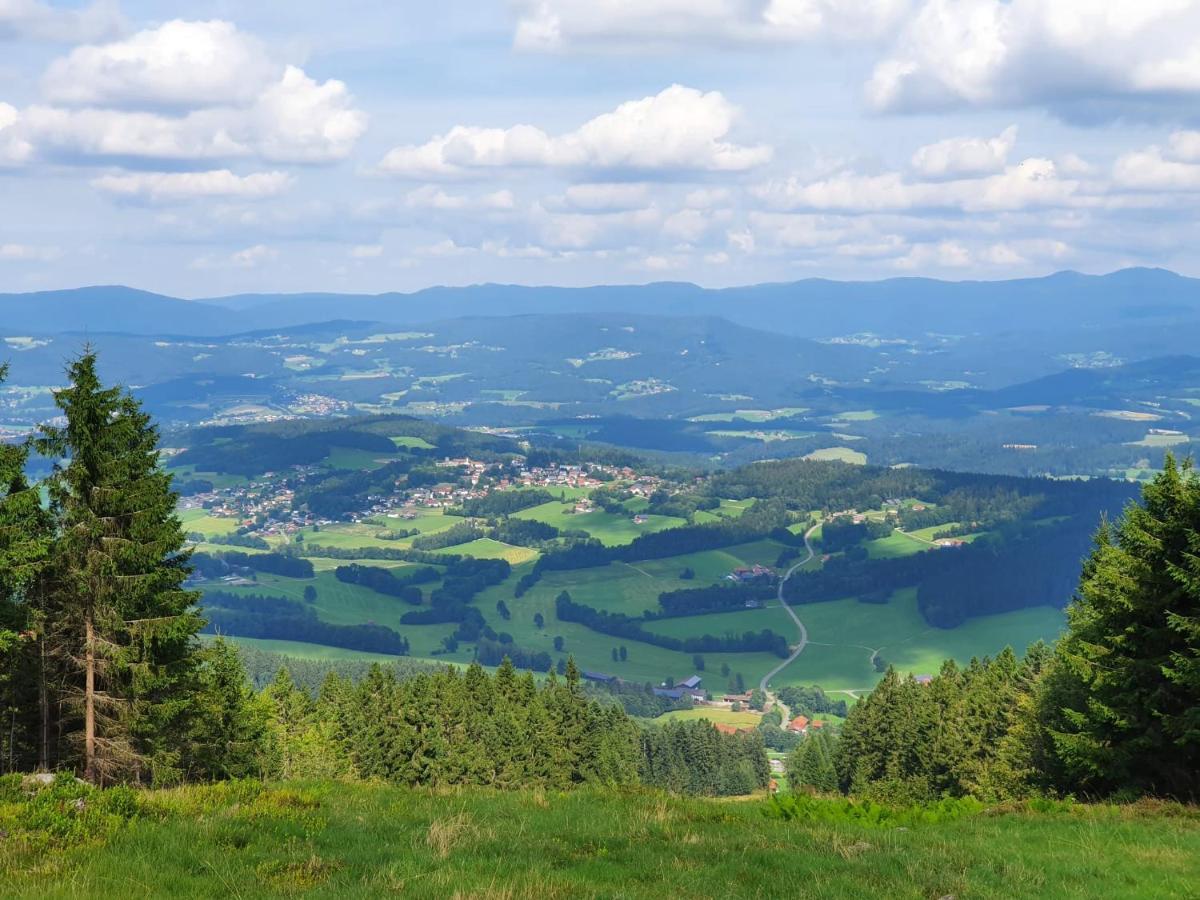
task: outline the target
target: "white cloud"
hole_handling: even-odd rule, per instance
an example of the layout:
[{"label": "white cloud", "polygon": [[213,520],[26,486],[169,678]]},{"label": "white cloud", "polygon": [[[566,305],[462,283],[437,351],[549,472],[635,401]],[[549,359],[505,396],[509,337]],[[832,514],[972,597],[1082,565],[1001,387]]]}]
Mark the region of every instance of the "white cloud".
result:
[{"label": "white cloud", "polygon": [[1154,146],[1147,149],[1124,154],[1115,161],[1113,168],[1113,181],[1117,187],[1129,190],[1168,191],[1191,191],[1200,190],[1200,165],[1165,158],[1160,147]]},{"label": "white cloud", "polygon": [[876,109],[895,111],[932,110],[954,105],[1000,106],[1041,105],[1078,117],[1152,112],[1153,104],[1128,105],[1130,98],[1162,98],[1200,92],[1200,4],[1186,0],[924,0],[888,54],[878,62],[867,85],[867,97]]},{"label": "white cloud", "polygon": [[350,256],[355,259],[371,259],[380,257],[383,253],[383,249],[382,245],[376,244],[370,245],[358,245],[351,248],[350,252]]},{"label": "white cloud", "polygon": [[258,244],[233,253],[230,258],[233,265],[243,268],[255,268],[263,263],[277,258],[279,251],[262,244]]},{"label": "white cloud", "polygon": [[75,43],[112,37],[124,27],[116,0],[103,0],[78,9],[63,9],[54,7],[40,0],[0,0],[0,40],[36,40],[67,43]]},{"label": "white cloud", "polygon": [[191,261],[190,268],[201,270],[237,268],[244,269],[252,269],[278,258],[278,251],[274,248],[264,244],[257,244],[233,252],[225,256],[203,256]]},{"label": "white cloud", "polygon": [[201,22],[174,20],[116,42],[78,47],[50,65],[43,79],[43,91],[51,102],[72,105],[145,108],[164,107],[243,106],[251,104],[268,85],[279,77],[280,67],[270,60],[264,46],[257,39],[239,31],[232,23],[218,20]]},{"label": "white cloud", "polygon": [[20,119],[20,114],[16,108],[6,103],[0,103],[0,167],[19,165],[29,160],[33,154],[33,146],[19,134],[18,124]]},{"label": "white cloud", "polygon": [[967,248],[957,241],[949,240],[935,243],[915,244],[907,254],[894,260],[894,264],[897,268],[907,270],[922,270],[931,268],[942,269],[964,268],[971,264],[971,256]]},{"label": "white cloud", "polygon": [[1178,131],[1172,134],[1169,139],[1169,144],[1171,156],[1178,160],[1190,162],[1200,162],[1200,131]]},{"label": "white cloud", "polygon": [[294,177],[284,172],[264,172],[239,177],[227,169],[200,172],[170,173],[140,173],[102,176],[90,182],[93,187],[116,196],[142,198],[158,201],[184,200],[202,197],[217,197],[247,199],[261,199],[278,195],[289,189],[294,182]]},{"label": "white cloud", "polygon": [[264,159],[295,162],[325,162],[346,158],[366,129],[367,117],[365,113],[352,107],[352,99],[344,83],[333,79],[319,84],[295,66],[287,66],[280,80],[267,88],[251,108],[249,128],[257,151]]},{"label": "white cloud", "polygon": [[498,167],[566,167],[597,170],[655,170],[740,171],[760,165],[771,157],[771,148],[764,146],[741,146],[724,140],[732,128],[738,111],[719,91],[706,93],[675,84],[656,95],[621,104],[615,111],[593,118],[574,131],[554,137],[531,125],[517,125],[507,129],[458,126],[422,145],[399,146],[390,151],[379,164],[380,171],[409,177],[460,176]]},{"label": "white cloud", "polygon": [[518,0],[514,45],[520,49],[536,51],[560,51],[575,45],[658,45],[702,41],[716,43],[780,42],[823,39],[870,40],[890,32],[912,6],[913,0],[721,0]]},{"label": "white cloud", "polygon": [[844,171],[815,182],[795,177],[768,183],[755,189],[755,194],[771,207],[789,210],[811,209],[856,212],[877,212],[934,209],[955,209],[964,211],[1013,210],[1071,204],[1081,190],[1077,180],[1060,178],[1055,163],[1048,159],[1031,158],[1005,168],[1001,173],[982,178],[945,181],[910,181],[896,171],[870,175]]},{"label": "white cloud", "polygon": [[956,137],[947,139],[919,148],[912,157],[912,166],[922,176],[932,179],[939,179],[992,174],[1003,170],[1010,152],[1015,144],[1017,133],[1017,126],[1011,126],[994,138]]},{"label": "white cloud", "polygon": [[52,64],[43,82],[50,104],[35,104],[19,112],[6,128],[3,120],[14,117],[0,111],[0,159],[14,154],[7,150],[15,139],[24,147],[23,160],[39,155],[67,162],[92,162],[94,157],[192,161],[254,157],[273,162],[321,163],[346,158],[366,128],[366,114],[356,108],[345,84],[334,79],[319,84],[296,66],[271,63],[256,40],[239,32],[229,22],[172,22],[114,43],[82,47]]},{"label": "white cloud", "polygon": [[61,255],[60,249],[56,247],[37,246],[13,243],[0,244],[0,260],[9,261],[32,261],[43,262],[55,260]]},{"label": "white cloud", "polygon": [[413,209],[424,209],[441,211],[478,210],[512,210],[515,206],[515,197],[510,190],[504,189],[478,196],[453,195],[434,185],[425,185],[407,193],[404,199],[404,206]]}]

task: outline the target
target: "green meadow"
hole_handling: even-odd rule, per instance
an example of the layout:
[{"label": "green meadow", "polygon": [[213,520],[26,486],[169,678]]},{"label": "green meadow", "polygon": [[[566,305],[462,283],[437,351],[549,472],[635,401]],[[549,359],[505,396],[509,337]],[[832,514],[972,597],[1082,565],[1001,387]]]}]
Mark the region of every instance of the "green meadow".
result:
[{"label": "green meadow", "polygon": [[[1130,806],[1030,803],[905,818],[874,826],[854,819],[842,798],[807,801],[821,817],[810,821],[783,818],[772,801],[759,797],[742,800],[686,799],[647,790],[585,787],[569,792],[406,788],[373,783],[304,782],[268,784],[231,782],[88,798],[79,816],[91,815],[87,840],[68,828],[57,830],[24,812],[33,804],[0,797],[0,893],[15,898],[169,897],[173,898],[380,897],[570,900],[812,897],[842,900],[876,897],[890,900],[1052,898],[1083,900],[1094,898],[1194,898],[1200,879],[1200,819],[1194,808],[1149,802]],[[67,824],[75,813],[59,814]]]}]

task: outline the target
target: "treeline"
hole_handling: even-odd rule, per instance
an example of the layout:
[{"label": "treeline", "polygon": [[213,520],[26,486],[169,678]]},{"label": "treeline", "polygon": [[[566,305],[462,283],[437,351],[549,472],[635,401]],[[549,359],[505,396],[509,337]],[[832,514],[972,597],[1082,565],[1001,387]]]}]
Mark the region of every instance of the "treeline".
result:
[{"label": "treeline", "polygon": [[335,577],[343,583],[359,585],[378,593],[399,598],[413,605],[422,605],[423,595],[418,585],[436,581],[442,577],[437,569],[427,566],[418,567],[398,575],[393,570],[376,567],[353,564],[349,566],[340,566],[335,569]]},{"label": "treeline", "polygon": [[652,618],[682,617],[744,609],[749,604],[758,605],[776,596],[776,581],[766,577],[743,583],[719,583],[703,587],[682,589],[660,593],[658,600],[661,611]]},{"label": "treeline", "polygon": [[706,796],[723,796],[744,795],[767,787],[770,777],[769,765],[761,737],[753,732],[723,734],[706,721],[668,723],[660,727],[648,729],[641,736],[642,758],[641,770],[643,783],[678,793]]},{"label": "treeline", "polygon": [[549,502],[555,498],[548,492],[542,489],[524,489],[520,490],[491,491],[483,497],[466,499],[461,507],[446,510],[446,514],[482,518],[486,519],[509,516],[519,511]]},{"label": "treeline", "polygon": [[1037,644],[1019,661],[1010,650],[962,668],[949,661],[927,686],[889,671],[873,692],[850,711],[833,759],[841,790],[881,799],[921,800],[970,795],[988,800],[1044,795],[1102,796],[1148,794],[1194,801],[1200,798],[1200,664],[1200,572],[1195,551],[1200,545],[1200,481],[1190,461],[1179,467],[1169,455],[1163,472],[1143,488],[1142,504],[1130,506],[1118,522],[1102,524],[1067,613],[1068,629],[1053,650]]},{"label": "treeline", "polygon": [[355,683],[364,679],[375,665],[393,673],[397,679],[409,678],[419,673],[431,674],[441,670],[441,665],[405,657],[382,663],[359,657],[339,659],[308,659],[260,649],[245,643],[225,644],[225,648],[233,652],[245,673],[246,680],[254,691],[260,691],[276,679],[281,669],[286,669],[296,686],[311,696],[315,696],[331,673]]},{"label": "treeline", "polygon": [[426,624],[459,623],[451,638],[457,641],[476,641],[482,636],[495,640],[498,636],[487,624],[480,610],[470,603],[478,593],[505,580],[511,572],[510,564],[506,560],[463,558],[446,567],[441,586],[431,592],[429,608],[406,613],[400,618],[403,624],[419,625]]},{"label": "treeline", "polygon": [[785,584],[785,597],[793,604],[820,602],[856,596],[868,602],[884,602],[895,589],[918,586],[918,606],[927,623],[940,628],[955,628],[970,618],[1046,604],[1060,609],[1069,601],[1094,525],[1084,526],[1083,519],[1073,519],[1070,523],[1013,525],[961,547],[941,548],[890,559],[871,560],[852,556],[831,558],[820,570],[796,572]]},{"label": "treeline", "polygon": [[844,699],[833,700],[818,686],[807,687],[796,685],[786,685],[775,691],[781,701],[795,715],[803,714],[811,718],[824,714],[830,714],[845,718],[848,713],[848,705]]},{"label": "treeline", "polygon": [[375,560],[398,561],[429,565],[451,565],[464,559],[460,554],[440,554],[433,552],[402,548],[381,547],[343,547],[325,546],[306,542],[297,552],[300,557],[342,560]]},{"label": "treeline", "polygon": [[555,663],[548,652],[524,649],[513,643],[510,635],[502,634],[495,640],[482,636],[476,644],[476,660],[483,665],[498,666],[507,658],[515,668],[542,672],[549,672]]},{"label": "treeline", "polygon": [[298,689],[284,673],[264,692],[273,725],[267,774],[282,777],[359,777],[409,785],[484,785],[502,788],[544,787],[559,790],[586,784],[635,784],[639,776],[639,730],[618,707],[589,701],[579,687],[577,671],[571,666],[564,681],[551,674],[540,688],[530,674],[519,676],[511,665],[502,665],[493,676],[475,664],[464,672],[448,669],[400,680],[390,672],[376,667],[357,685],[331,674],[315,699]]},{"label": "treeline", "polygon": [[412,544],[413,549],[425,551],[437,550],[472,541],[481,536],[481,531],[473,521],[466,521],[454,524],[450,528],[443,530],[421,535],[413,539]]},{"label": "treeline", "polygon": [[723,652],[768,652],[785,659],[790,651],[786,638],[768,629],[757,632],[747,631],[740,635],[730,634],[716,636],[707,634],[697,637],[677,638],[646,631],[642,624],[647,620],[601,610],[573,601],[568,592],[564,591],[556,597],[555,610],[557,618],[561,621],[575,622],[597,632],[650,644],[666,649],[690,653]]},{"label": "treeline", "polygon": [[389,627],[374,624],[337,625],[321,621],[312,608],[300,602],[283,597],[213,591],[204,593],[201,605],[206,621],[204,632],[239,637],[297,641],[366,652],[405,656],[409,651],[409,641]]},{"label": "treeline", "polygon": [[232,551],[216,554],[194,553],[191,558],[192,567],[197,574],[207,579],[218,578],[236,571],[254,571],[294,578],[305,579],[314,577],[314,569],[310,560],[289,554],[271,553],[259,553],[251,554]]}]

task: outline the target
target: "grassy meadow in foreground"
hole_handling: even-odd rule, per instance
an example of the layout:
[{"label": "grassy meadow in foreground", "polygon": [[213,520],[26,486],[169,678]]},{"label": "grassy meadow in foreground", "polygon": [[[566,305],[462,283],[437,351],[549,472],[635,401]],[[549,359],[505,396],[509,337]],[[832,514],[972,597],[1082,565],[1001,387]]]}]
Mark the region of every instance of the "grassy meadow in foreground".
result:
[{"label": "grassy meadow in foreground", "polygon": [[[643,791],[623,793],[583,789],[570,793],[411,790],[378,785],[321,783],[267,786],[238,782],[122,796],[105,802],[89,796],[92,840],[73,839],[67,824],[57,838],[47,828],[53,817],[22,814],[22,804],[0,804],[0,822],[10,837],[0,842],[0,895],[14,897],[170,896],[175,897],[371,896],[521,898],[887,897],[898,898],[1194,897],[1200,882],[1200,818],[1194,809],[1159,805],[1124,807],[1058,805],[1039,813],[1026,808],[986,811],[933,823],[869,825],[844,820],[800,823],[769,816],[770,801],[687,800]],[[836,816],[842,800],[817,802]]]}]

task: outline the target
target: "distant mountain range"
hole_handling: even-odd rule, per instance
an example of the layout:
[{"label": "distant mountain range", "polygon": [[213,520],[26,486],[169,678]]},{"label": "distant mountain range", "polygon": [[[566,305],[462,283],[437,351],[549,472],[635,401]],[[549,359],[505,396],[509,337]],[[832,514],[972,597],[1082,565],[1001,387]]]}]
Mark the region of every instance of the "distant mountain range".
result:
[{"label": "distant mountain range", "polygon": [[722,317],[741,325],[797,337],[830,338],[868,332],[881,335],[949,334],[982,336],[1024,332],[1083,334],[1119,330],[1145,334],[1150,328],[1167,338],[1163,327],[1200,328],[1200,281],[1159,269],[1130,268],[1099,277],[1066,271],[1038,279],[951,282],[920,278],[901,278],[870,282],[840,282],[821,279],[710,290],[686,283],[566,288],[483,284],[465,287],[436,287],[415,292],[372,295],[320,293],[239,295],[188,301],[117,285],[17,294],[0,294],[0,332],[9,335],[90,331],[135,334],[213,336],[292,327],[339,318],[402,325],[461,317],[545,314],[632,313],[672,316]]}]

